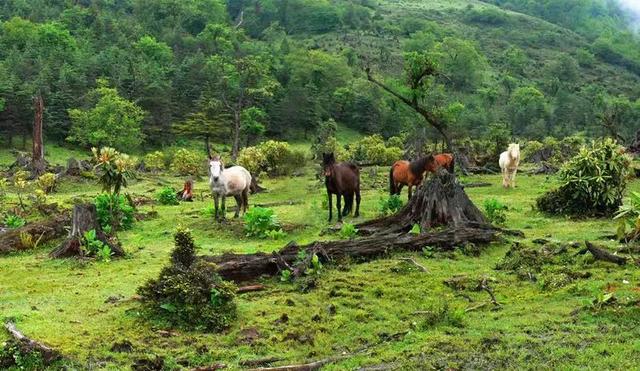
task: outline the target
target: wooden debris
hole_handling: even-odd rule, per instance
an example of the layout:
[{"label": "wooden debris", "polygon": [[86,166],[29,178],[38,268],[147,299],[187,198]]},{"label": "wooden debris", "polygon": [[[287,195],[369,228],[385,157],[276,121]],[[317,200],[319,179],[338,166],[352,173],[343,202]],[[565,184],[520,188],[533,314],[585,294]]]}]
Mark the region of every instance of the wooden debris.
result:
[{"label": "wooden debris", "polygon": [[427,268],[415,261],[413,258],[409,257],[400,257],[402,258],[398,258],[398,260],[409,262],[409,263],[414,265],[415,266],[420,270],[423,272],[427,272],[428,271]]},{"label": "wooden debris", "polygon": [[17,251],[23,250],[27,247],[22,246],[22,241],[20,235],[24,233],[31,235],[34,239],[39,239],[39,243],[44,243],[64,236],[68,232],[65,228],[70,224],[71,218],[71,213],[65,212],[54,218],[41,222],[30,223],[20,228],[9,230],[0,234],[0,255],[6,254]]},{"label": "wooden debris", "polygon": [[240,287],[237,289],[237,293],[241,294],[242,293],[252,292],[265,290],[266,288],[266,286],[259,284],[255,285],[252,285]]},{"label": "wooden debris", "polygon": [[7,321],[4,326],[5,328],[13,338],[21,344],[23,353],[27,353],[36,351],[39,352],[45,364],[49,364],[54,361],[60,359],[61,357],[60,353],[52,348],[44,344],[34,340],[30,339],[17,329],[16,325],[13,322]]},{"label": "wooden debris", "polygon": [[627,258],[622,256],[615,255],[602,248],[596,246],[588,241],[585,241],[586,249],[598,260],[600,260],[614,263],[620,265],[625,265],[627,262]]}]

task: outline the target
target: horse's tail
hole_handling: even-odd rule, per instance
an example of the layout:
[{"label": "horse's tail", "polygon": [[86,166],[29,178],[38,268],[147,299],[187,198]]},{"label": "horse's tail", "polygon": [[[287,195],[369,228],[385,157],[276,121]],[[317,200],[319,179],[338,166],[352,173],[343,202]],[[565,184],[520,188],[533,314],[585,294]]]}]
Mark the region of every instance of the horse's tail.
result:
[{"label": "horse's tail", "polygon": [[390,189],[389,187],[390,192],[390,196],[391,195],[397,194],[397,188],[394,179],[394,174],[393,176],[394,171],[394,167],[393,165],[390,169],[389,176],[389,183]]}]

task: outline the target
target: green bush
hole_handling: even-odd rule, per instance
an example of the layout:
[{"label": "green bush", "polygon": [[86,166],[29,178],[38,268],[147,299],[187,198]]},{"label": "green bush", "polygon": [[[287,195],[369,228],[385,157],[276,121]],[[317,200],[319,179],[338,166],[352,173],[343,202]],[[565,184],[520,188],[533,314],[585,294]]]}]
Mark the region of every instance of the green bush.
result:
[{"label": "green bush", "polygon": [[[363,163],[373,163],[383,165],[390,165],[394,162],[402,158],[404,152],[402,148],[394,147],[387,147],[382,136],[375,134],[377,135],[368,136],[361,139],[350,146],[347,152],[347,158],[351,161]],[[392,142],[397,143],[397,139]]]},{"label": "green bush", "polygon": [[203,162],[203,158],[196,153],[192,151],[185,149],[180,149],[174,154],[171,166],[171,170],[182,176],[189,176],[187,175],[196,176],[202,174]]},{"label": "green bush", "polygon": [[25,225],[27,221],[23,218],[17,215],[7,215],[5,219],[5,225],[10,229],[16,229],[21,227]]},{"label": "green bush", "polygon": [[54,191],[56,186],[56,175],[52,173],[46,173],[37,178],[37,185],[39,189],[40,189],[47,194],[48,194]]},{"label": "green bush", "polygon": [[272,176],[290,175],[296,169],[303,168],[306,159],[303,151],[296,150],[292,150],[289,143],[270,140],[253,147],[247,147],[241,150],[238,159],[238,164],[246,168],[251,174],[259,174],[263,172]]},{"label": "green bush", "polygon": [[503,204],[494,198],[490,198],[485,200],[483,204],[484,208],[484,213],[487,218],[490,222],[499,225],[503,225],[506,221],[506,214],[507,206]]},{"label": "green bush", "polygon": [[611,139],[592,142],[590,146],[583,147],[576,156],[563,166],[559,173],[562,183],[560,187],[545,194],[537,199],[537,205],[540,210],[554,214],[563,214],[579,216],[612,216],[621,205],[626,187],[630,161],[629,157],[623,153],[623,148]]},{"label": "green bush", "polygon": [[383,216],[396,213],[403,207],[403,202],[400,195],[391,195],[388,197],[381,197],[379,201],[379,213]]},{"label": "green bush", "polygon": [[236,318],[236,305],[234,301],[236,290],[235,285],[222,279],[216,272],[214,264],[201,260],[196,259],[195,253],[196,249],[190,230],[178,229],[175,235],[175,248],[172,253],[170,265],[163,268],[158,278],[150,280],[138,289],[145,312],[148,316],[165,324],[190,329],[218,332],[228,327]]},{"label": "green bush", "polygon": [[263,239],[269,237],[270,237],[269,232],[274,231],[281,231],[281,227],[276,218],[272,209],[260,207],[254,207],[247,212],[244,217],[245,225],[245,232],[248,237],[255,237]]},{"label": "green bush", "polygon": [[177,193],[175,189],[171,187],[164,187],[157,195],[157,199],[160,204],[165,205],[178,205],[179,203],[176,193]]},{"label": "green bush", "polygon": [[145,166],[146,170],[156,172],[164,170],[166,166],[164,153],[160,151],[154,151],[156,152],[149,153],[145,156],[143,161]]},{"label": "green bush", "polygon": [[105,244],[97,238],[97,234],[94,228],[91,230],[87,231],[83,234],[82,243],[82,248],[84,249],[85,255],[90,256],[94,256],[103,261],[109,262],[113,253],[109,245]]},{"label": "green bush", "polygon": [[129,229],[133,226],[134,218],[134,209],[129,203],[126,197],[122,195],[99,194],[95,199],[94,203],[96,207],[97,211],[98,220],[105,233],[114,232],[113,227],[117,230],[125,230]]}]

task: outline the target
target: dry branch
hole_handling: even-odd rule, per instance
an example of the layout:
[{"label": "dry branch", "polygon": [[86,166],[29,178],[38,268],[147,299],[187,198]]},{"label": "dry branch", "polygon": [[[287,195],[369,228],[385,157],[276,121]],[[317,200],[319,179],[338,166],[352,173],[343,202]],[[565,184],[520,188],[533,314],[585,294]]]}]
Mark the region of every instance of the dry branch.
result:
[{"label": "dry branch", "polygon": [[349,357],[349,355],[341,355],[327,358],[313,362],[304,364],[289,365],[285,366],[267,367],[250,369],[250,371],[310,371],[317,370],[330,363],[333,363],[344,359]]},{"label": "dry branch", "polygon": [[265,290],[266,288],[266,286],[259,284],[255,285],[252,285],[240,287],[237,289],[237,293],[241,294],[242,293],[252,292]]},{"label": "dry branch", "polygon": [[588,251],[598,260],[610,262],[620,265],[625,265],[627,262],[627,258],[625,257],[615,255],[609,252],[602,248],[597,247],[588,241],[585,241],[586,246]]},{"label": "dry branch", "polygon": [[402,257],[397,260],[406,261],[412,264],[422,271],[422,272],[426,272],[428,271],[427,268],[420,264],[416,262],[413,258],[407,257]]},{"label": "dry branch", "polygon": [[18,330],[15,324],[9,321],[5,323],[4,327],[14,339],[20,343],[22,352],[27,353],[36,351],[40,353],[43,361],[46,365],[60,358],[61,357],[60,353],[52,348],[37,341],[31,339]]}]

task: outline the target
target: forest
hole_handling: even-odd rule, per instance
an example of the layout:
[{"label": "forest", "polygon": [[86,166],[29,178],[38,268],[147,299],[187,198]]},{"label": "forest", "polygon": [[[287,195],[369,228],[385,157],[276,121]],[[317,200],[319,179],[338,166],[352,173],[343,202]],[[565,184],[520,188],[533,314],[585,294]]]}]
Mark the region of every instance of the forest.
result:
[{"label": "forest", "polygon": [[633,369],[638,362],[640,297],[640,62],[639,13],[625,0],[2,0],[0,7],[0,369],[271,370],[540,369]]}]

